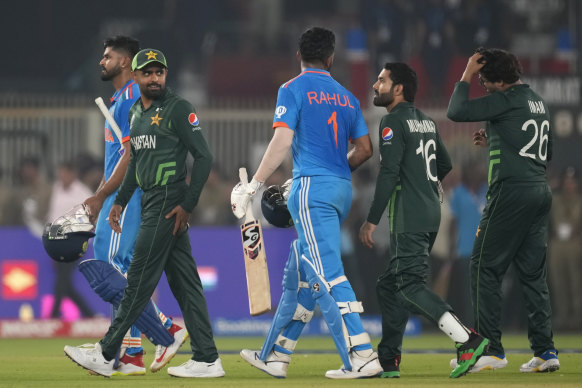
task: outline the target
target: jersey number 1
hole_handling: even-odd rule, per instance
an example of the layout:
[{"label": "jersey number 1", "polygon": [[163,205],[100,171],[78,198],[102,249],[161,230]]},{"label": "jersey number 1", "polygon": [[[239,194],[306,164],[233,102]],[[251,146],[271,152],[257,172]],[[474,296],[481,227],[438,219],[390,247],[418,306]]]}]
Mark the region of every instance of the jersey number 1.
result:
[{"label": "jersey number 1", "polygon": [[331,124],[333,128],[336,147],[337,149],[338,147],[338,142],[337,133],[338,129],[337,118],[337,112],[335,111],[334,110],[332,114],[329,118],[327,122],[329,126]]}]

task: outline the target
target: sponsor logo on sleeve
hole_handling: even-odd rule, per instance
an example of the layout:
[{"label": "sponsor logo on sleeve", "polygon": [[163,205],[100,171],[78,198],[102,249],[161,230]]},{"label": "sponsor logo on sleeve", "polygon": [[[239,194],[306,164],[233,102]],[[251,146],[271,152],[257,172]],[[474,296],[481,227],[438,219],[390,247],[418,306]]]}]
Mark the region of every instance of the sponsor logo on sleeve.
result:
[{"label": "sponsor logo on sleeve", "polygon": [[394,134],[392,129],[389,127],[385,127],[382,131],[382,139],[385,143],[386,142],[390,141],[393,137]]},{"label": "sponsor logo on sleeve", "polygon": [[281,105],[276,107],[275,115],[277,119],[280,119],[287,111],[286,107]]},{"label": "sponsor logo on sleeve", "polygon": [[193,126],[198,126],[199,124],[199,120],[196,114],[194,113],[190,113],[188,117],[188,119],[189,123]]}]

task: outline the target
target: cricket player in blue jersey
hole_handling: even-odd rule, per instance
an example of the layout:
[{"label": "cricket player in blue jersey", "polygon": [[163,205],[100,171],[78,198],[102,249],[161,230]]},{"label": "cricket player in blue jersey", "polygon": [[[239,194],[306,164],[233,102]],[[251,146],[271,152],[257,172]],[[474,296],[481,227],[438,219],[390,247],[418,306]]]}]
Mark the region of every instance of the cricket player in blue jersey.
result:
[{"label": "cricket player in blue jersey", "polygon": [[[372,348],[369,336],[364,330],[359,315],[363,309],[345,275],[340,254],[340,227],[350,209],[352,197],[351,172],[373,155],[371,141],[357,98],[332,78],[329,72],[334,58],[335,36],[331,30],[315,27],[303,33],[299,42],[298,58],[301,63],[301,74],[280,86],[273,126],[275,133],[250,184],[238,184],[233,191],[231,199],[235,216],[243,218],[249,200],[280,164],[291,147],[293,159],[293,180],[288,200],[288,207],[298,233],[298,239],[292,243],[283,281],[283,294],[269,332],[261,351],[241,350],[241,356],[246,362],[275,377],[285,378],[292,353],[303,327],[312,318],[315,305],[319,306],[343,362],[341,369],[327,371],[326,378],[347,379],[378,376],[382,371],[377,355]],[[348,152],[350,139],[354,146]]]},{"label": "cricket player in blue jersey", "polygon": [[[127,281],[124,277],[130,265],[141,219],[141,189],[136,191],[122,214],[120,222],[123,232],[119,234],[113,232],[108,221],[108,216],[118,189],[126,172],[130,157],[129,110],[140,95],[139,87],[133,80],[131,74],[131,64],[133,56],[139,51],[139,42],[133,38],[122,36],[105,39],[103,57],[99,63],[102,70],[101,80],[112,82],[115,92],[110,100],[110,112],[121,130],[121,138],[116,135],[109,122],[105,121],[105,158],[104,175],[100,185],[94,195],[86,199],[84,203],[88,206],[92,222],[96,224],[94,243],[94,251],[95,259],[85,260],[78,265],[80,270],[100,297],[113,305],[113,316],[121,298]],[[166,318],[152,302],[144,311],[142,318],[130,330],[123,343],[118,365],[115,374],[120,375],[143,375],[146,371],[143,361],[144,352],[141,343],[141,331],[157,345],[155,359],[149,368],[153,372],[160,370],[173,356],[188,336],[187,331]]]}]

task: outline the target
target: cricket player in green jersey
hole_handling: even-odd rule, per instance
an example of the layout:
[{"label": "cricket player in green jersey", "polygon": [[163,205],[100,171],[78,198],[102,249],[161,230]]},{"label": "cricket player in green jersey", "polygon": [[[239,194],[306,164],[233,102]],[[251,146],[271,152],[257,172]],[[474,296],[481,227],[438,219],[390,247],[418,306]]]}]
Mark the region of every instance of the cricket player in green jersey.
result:
[{"label": "cricket player in green jersey", "polygon": [[[477,230],[471,260],[471,286],[475,328],[491,340],[490,349],[474,367],[473,371],[503,368],[508,363],[501,340],[502,279],[511,263],[517,271],[523,291],[528,320],[528,337],[535,357],[520,367],[520,372],[545,372],[558,370],[560,366],[553,340],[550,297],[546,280],[546,258],[548,226],[552,195],[546,180],[546,165],[552,155],[552,134],[548,107],[540,96],[520,80],[522,69],[518,59],[512,54],[503,50],[481,48],[470,58],[460,81],[456,83],[449,105],[447,115],[452,121],[473,122],[486,121],[486,128],[473,133],[474,144],[488,147],[489,165],[487,203]],[[468,100],[471,78],[477,75],[488,94],[484,97]]]},{"label": "cricket player in green jersey", "polygon": [[[122,210],[137,187],[143,189],[142,204],[142,221],[135,246],[132,262],[127,273],[127,286],[116,316],[104,338],[92,348],[80,347],[69,349],[68,356],[81,366],[104,376],[111,376],[114,356],[128,329],[138,317],[148,303],[164,271],[183,314],[185,325],[189,333],[193,355],[192,359],[177,367],[168,367],[168,374],[177,377],[220,377],[225,375],[213,338],[212,330],[202,286],[195,262],[191,254],[190,240],[187,232],[189,215],[196,205],[211,168],[212,154],[199,125],[199,121],[192,105],[166,88],[167,62],[163,53],[154,49],[145,49],[136,54],[132,63],[133,76],[140,89],[141,98],[136,101],[129,113],[130,125],[131,157],[127,171],[109,215],[109,222],[115,233],[122,231],[119,224]],[[186,160],[189,151],[194,160],[191,175],[190,185],[186,183]]]},{"label": "cricket player in green jersey", "polygon": [[413,69],[403,63],[387,63],[373,86],[375,94],[374,105],[387,108],[388,114],[382,118],[379,128],[380,169],[377,180],[374,198],[367,218],[360,230],[360,241],[370,248],[374,245],[372,235],[386,207],[389,214],[391,251],[392,257],[385,272],[379,277],[376,289],[382,314],[382,338],[378,346],[379,359],[384,371],[381,377],[400,377],[399,365],[401,360],[402,340],[410,313],[422,315],[434,323],[456,343],[458,364],[450,374],[452,378],[460,377],[468,372],[488,346],[488,340],[464,326],[454,314],[451,307],[426,286],[426,280],[429,271],[428,257],[437,234],[440,223],[440,182],[452,168],[449,155],[439,135],[435,122],[415,107],[413,103],[418,87],[417,76]]}]

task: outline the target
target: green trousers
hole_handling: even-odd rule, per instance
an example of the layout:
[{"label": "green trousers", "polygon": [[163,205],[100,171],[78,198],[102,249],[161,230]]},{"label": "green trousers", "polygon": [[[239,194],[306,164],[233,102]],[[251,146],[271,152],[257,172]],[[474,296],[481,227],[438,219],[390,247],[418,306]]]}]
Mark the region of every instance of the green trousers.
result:
[{"label": "green trousers", "polygon": [[535,183],[517,183],[501,182],[490,189],[488,194],[489,198],[479,225],[471,259],[471,287],[475,329],[482,335],[490,340],[489,354],[498,355],[505,353],[501,340],[502,280],[510,264],[514,265],[521,283],[528,319],[528,335],[531,348],[536,356],[554,347],[551,320],[551,307],[547,281],[546,256],[549,215],[552,199],[550,188],[545,182]]},{"label": "green trousers", "polygon": [[170,287],[181,309],[186,327],[190,335],[190,340],[194,361],[211,362],[216,361],[218,354],[213,338],[212,330],[201,282],[194,259],[191,254],[190,240],[187,232],[174,236],[173,231],[176,218],[165,219],[165,215],[183,200],[184,190],[174,187],[163,186],[144,193],[142,197],[142,221],[134,250],[133,258],[127,273],[128,283],[116,316],[106,335],[101,341],[103,355],[108,359],[113,359],[127,331],[141,313],[150,299],[164,271]]},{"label": "green trousers", "polygon": [[382,316],[382,338],[378,346],[379,360],[383,366],[389,365],[389,360],[401,354],[403,337],[408,319],[410,314],[422,315],[436,324],[445,312],[452,311],[452,308],[425,285],[429,274],[428,256],[437,234],[436,232],[425,232],[423,233],[403,233],[391,234],[391,248],[392,258],[385,272],[379,277],[376,288]]}]

